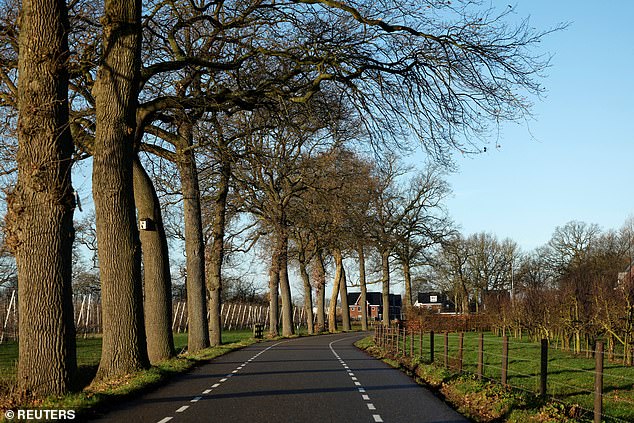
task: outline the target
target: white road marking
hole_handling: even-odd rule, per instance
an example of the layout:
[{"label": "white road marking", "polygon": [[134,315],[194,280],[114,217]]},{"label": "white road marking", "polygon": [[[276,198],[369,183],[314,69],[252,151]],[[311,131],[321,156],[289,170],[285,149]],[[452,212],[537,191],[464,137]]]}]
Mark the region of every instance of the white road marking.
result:
[{"label": "white road marking", "polygon": [[221,383],[217,383],[213,385],[212,384],[212,389],[215,388],[216,388],[221,385],[219,384]]},{"label": "white road marking", "polygon": [[161,420],[156,423],[166,423],[173,419],[173,417],[166,417]]},{"label": "white road marking", "polygon": [[208,389],[202,392],[204,394],[209,394],[211,391],[211,389]]},{"label": "white road marking", "polygon": [[[369,395],[366,394],[365,388],[361,387],[362,385],[358,380],[354,373],[350,370],[348,366],[343,360],[339,358],[333,347],[333,343],[339,342],[347,338],[337,340],[330,343],[329,346],[333,354],[339,361],[344,367],[354,383],[358,388],[359,393],[363,394],[361,398],[365,401],[369,401],[370,399]],[[379,414],[374,414],[372,415],[374,422],[379,423],[384,422]],[[365,403],[369,410],[376,410],[375,404],[371,403]]]},{"label": "white road marking", "polygon": [[220,382],[224,382],[228,379],[226,378],[224,378],[220,380]]},{"label": "white road marking", "polygon": [[188,409],[190,407],[188,406],[183,406],[176,410],[176,413],[181,413]]},{"label": "white road marking", "polygon": [[199,396],[194,398],[189,402],[194,403],[195,403],[201,400],[203,398]]},{"label": "white road marking", "polygon": [[235,370],[233,370],[232,373],[234,374],[238,372],[240,370],[237,369]]}]

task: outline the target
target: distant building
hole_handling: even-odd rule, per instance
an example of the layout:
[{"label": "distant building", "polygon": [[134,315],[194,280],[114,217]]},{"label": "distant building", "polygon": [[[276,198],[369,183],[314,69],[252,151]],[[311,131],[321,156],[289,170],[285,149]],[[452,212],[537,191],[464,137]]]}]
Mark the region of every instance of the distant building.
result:
[{"label": "distant building", "polygon": [[417,300],[414,304],[415,307],[426,308],[438,313],[455,313],[455,304],[451,298],[445,293],[437,292],[425,292],[423,293],[418,293]]},{"label": "distant building", "polygon": [[[366,292],[366,303],[368,319],[373,319],[378,320],[382,318],[383,308],[383,297],[381,292]],[[351,319],[360,320],[362,316],[361,294],[358,292],[354,293],[348,293],[347,297],[348,301]],[[389,319],[392,320],[397,318],[401,318],[402,302],[401,294],[389,294]]]}]

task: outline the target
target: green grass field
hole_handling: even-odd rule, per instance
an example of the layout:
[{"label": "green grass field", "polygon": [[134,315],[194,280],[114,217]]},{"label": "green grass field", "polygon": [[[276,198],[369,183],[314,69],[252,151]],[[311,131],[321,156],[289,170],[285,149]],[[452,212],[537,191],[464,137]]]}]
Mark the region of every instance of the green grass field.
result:
[{"label": "green grass field", "polygon": [[[88,385],[94,376],[101,356],[102,341],[100,337],[77,337],[77,359],[79,371],[79,376],[78,385],[83,386]],[[9,390],[15,381],[16,370],[18,354],[18,343],[12,341],[0,344],[0,394]],[[241,341],[252,337],[252,330],[235,330],[223,332],[223,344],[227,344]],[[174,333],[174,342],[177,353],[181,353],[186,349],[187,343],[187,333]]]},{"label": "green grass field", "polygon": [[[547,391],[548,395],[569,404],[576,404],[588,410],[593,410],[595,366],[595,358],[588,358],[550,348],[548,354],[548,374]],[[604,415],[627,421],[634,421],[634,367],[607,361],[607,355],[604,364],[604,387],[603,391]],[[539,392],[540,376],[540,345],[526,340],[509,339],[509,353],[508,384],[514,387],[534,393]],[[502,338],[486,333],[484,339],[484,377],[501,381],[502,345]],[[478,333],[471,332],[464,335],[463,370],[475,374],[477,370]],[[430,361],[430,334],[423,334],[422,354],[420,354],[420,340],[417,334],[414,339],[414,353],[426,361]],[[450,367],[457,367],[459,334],[449,334],[448,359]],[[442,366],[444,362],[444,334],[436,334],[434,338],[435,363]],[[412,347],[409,340],[406,349],[408,355]]]}]

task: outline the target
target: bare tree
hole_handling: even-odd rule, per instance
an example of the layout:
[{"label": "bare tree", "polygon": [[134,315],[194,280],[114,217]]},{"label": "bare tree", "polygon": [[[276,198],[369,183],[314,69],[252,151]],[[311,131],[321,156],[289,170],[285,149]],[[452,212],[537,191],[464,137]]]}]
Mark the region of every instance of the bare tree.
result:
[{"label": "bare tree", "polygon": [[175,356],[174,344],[172,330],[172,316],[171,279],[167,240],[163,223],[159,201],[151,180],[138,158],[133,161],[133,177],[135,204],[140,222],[144,222],[144,226],[140,232],[140,239],[142,247],[144,271],[144,312],[148,354],[151,363],[156,363]]},{"label": "bare tree", "polygon": [[449,187],[442,177],[444,172],[437,166],[428,165],[424,170],[422,170],[411,178],[400,199],[397,214],[394,219],[397,243],[395,249],[395,254],[402,267],[405,285],[405,298],[403,304],[406,312],[410,310],[413,304],[412,299],[412,268],[418,264],[426,261],[424,255],[434,246],[440,244],[452,235],[454,231],[443,202],[450,193]]},{"label": "bare tree", "polygon": [[97,378],[105,378],[128,373],[147,367],[149,363],[146,346],[142,304],[142,290],[139,235],[136,222],[132,170],[134,158],[134,141],[137,128],[136,113],[141,65],[141,3],[134,0],[117,1],[106,0],[103,33],[103,57],[93,89],[96,108],[96,127],[93,158],[93,192],[96,214],[98,249],[102,290],[103,347]]},{"label": "bare tree", "polygon": [[17,156],[18,178],[16,187],[9,193],[5,243],[14,250],[18,271],[19,321],[19,348],[17,384],[20,391],[38,396],[63,394],[69,390],[76,369],[75,336],[71,287],[72,281],[73,210],[75,205],[70,175],[72,161],[73,145],[68,123],[68,71],[65,65],[69,55],[67,35],[69,26],[65,1],[47,0],[26,0],[21,3],[18,65],[19,79],[17,88],[18,130],[19,151]]}]

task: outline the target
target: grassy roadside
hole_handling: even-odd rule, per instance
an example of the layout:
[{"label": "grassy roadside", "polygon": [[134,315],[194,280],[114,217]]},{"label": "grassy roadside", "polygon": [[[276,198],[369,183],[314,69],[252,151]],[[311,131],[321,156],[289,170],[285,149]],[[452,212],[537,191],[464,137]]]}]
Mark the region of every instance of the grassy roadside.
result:
[{"label": "grassy roadside", "polygon": [[[250,330],[227,332],[223,334],[223,345],[209,348],[192,355],[182,354],[177,357],[157,364],[148,369],[120,378],[97,383],[90,383],[96,372],[101,353],[101,338],[78,339],[79,391],[62,396],[53,396],[37,401],[13,396],[10,387],[14,386],[17,355],[17,343],[0,343],[0,410],[3,417],[5,410],[18,408],[59,409],[75,410],[78,416],[86,416],[107,408],[109,404],[141,394],[165,383],[175,376],[186,372],[216,357],[255,343]],[[174,334],[176,350],[180,352],[187,346],[187,333]]]},{"label": "grassy roadside", "polygon": [[539,423],[544,422],[570,423],[592,421],[592,416],[573,406],[566,406],[556,402],[542,400],[533,394],[528,392],[506,388],[495,382],[481,382],[471,375],[458,375],[445,369],[426,362],[419,358],[413,359],[406,357],[391,355],[375,345],[371,336],[358,341],[355,345],[375,357],[381,359],[392,366],[401,369],[414,377],[417,382],[431,389],[462,414],[477,422]]}]

